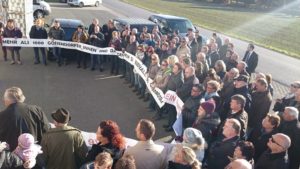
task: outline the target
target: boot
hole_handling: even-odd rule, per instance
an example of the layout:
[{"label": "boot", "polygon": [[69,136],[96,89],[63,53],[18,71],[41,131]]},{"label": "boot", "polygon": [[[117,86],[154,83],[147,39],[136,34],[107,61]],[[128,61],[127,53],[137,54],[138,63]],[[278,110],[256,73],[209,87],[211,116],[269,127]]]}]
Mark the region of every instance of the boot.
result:
[{"label": "boot", "polygon": [[149,101],[150,96],[148,95],[150,94],[146,94],[146,95],[143,101],[145,102]]}]

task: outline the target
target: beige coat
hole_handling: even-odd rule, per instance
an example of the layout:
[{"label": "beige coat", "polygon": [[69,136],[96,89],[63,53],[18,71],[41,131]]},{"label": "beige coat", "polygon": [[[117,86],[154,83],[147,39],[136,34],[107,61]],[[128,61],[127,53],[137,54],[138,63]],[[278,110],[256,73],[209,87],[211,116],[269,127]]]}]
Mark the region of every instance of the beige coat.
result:
[{"label": "beige coat", "polygon": [[129,154],[134,156],[136,164],[137,169],[165,169],[167,164],[167,157],[166,152],[164,146],[155,144],[152,140],[147,140],[149,141],[139,141],[135,146],[128,148],[125,152],[125,154]]}]

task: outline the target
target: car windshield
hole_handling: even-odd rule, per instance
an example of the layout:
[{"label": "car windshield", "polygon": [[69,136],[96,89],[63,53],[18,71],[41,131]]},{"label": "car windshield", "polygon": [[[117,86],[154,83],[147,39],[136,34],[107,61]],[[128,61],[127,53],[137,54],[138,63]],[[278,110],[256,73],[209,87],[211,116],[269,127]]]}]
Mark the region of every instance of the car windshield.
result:
[{"label": "car windshield", "polygon": [[71,41],[72,39],[72,37],[73,33],[78,29],[76,28],[66,28],[62,27],[65,32],[65,40],[67,41]]},{"label": "car windshield", "polygon": [[170,28],[171,31],[178,30],[179,30],[180,33],[186,33],[188,28],[193,28],[192,23],[187,20],[168,20],[167,25],[164,26]]}]

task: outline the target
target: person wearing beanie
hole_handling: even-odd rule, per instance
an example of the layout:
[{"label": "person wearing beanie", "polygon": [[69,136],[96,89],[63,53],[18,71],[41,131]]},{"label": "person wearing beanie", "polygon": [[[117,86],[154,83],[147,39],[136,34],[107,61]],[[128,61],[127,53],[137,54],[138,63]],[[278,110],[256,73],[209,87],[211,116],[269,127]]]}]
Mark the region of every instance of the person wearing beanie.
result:
[{"label": "person wearing beanie", "polygon": [[217,112],[215,112],[215,104],[213,100],[212,99],[202,103],[201,104],[198,109],[198,114],[197,118],[194,122],[192,127],[197,129],[201,131],[202,134],[208,145],[210,145],[213,136],[212,133],[215,133],[216,130],[221,121],[220,122],[220,118]]},{"label": "person wearing beanie", "polygon": [[36,144],[35,143],[34,137],[30,134],[29,133],[25,133],[21,135],[20,135],[18,139],[18,147],[14,150],[13,154],[14,153],[19,157],[25,162],[26,162],[26,168],[33,168],[35,165],[36,167],[36,159],[37,155],[43,153],[40,145]]},{"label": "person wearing beanie", "polygon": [[183,135],[183,140],[182,144],[190,148],[195,151],[196,157],[200,162],[202,161],[204,157],[205,145],[206,144],[205,140],[202,135],[201,131],[198,130],[194,128],[189,127],[191,128],[185,128]]},{"label": "person wearing beanie", "polygon": [[51,116],[54,121],[55,128],[50,129],[44,136],[41,143],[44,157],[47,169],[78,169],[84,162],[85,156],[88,150],[80,130],[68,125],[71,118],[69,111],[63,108],[60,108],[51,114]]}]

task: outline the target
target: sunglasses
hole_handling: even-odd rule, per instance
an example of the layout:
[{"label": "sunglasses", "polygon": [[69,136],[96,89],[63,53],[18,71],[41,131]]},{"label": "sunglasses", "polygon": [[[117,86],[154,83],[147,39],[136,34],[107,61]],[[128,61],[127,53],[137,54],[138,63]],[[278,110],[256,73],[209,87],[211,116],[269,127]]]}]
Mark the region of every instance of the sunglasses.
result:
[{"label": "sunglasses", "polygon": [[271,138],[271,142],[283,148],[284,150],[285,148],[283,146],[276,142],[274,138],[272,136]]}]

